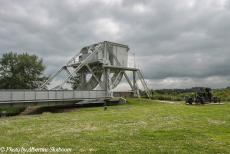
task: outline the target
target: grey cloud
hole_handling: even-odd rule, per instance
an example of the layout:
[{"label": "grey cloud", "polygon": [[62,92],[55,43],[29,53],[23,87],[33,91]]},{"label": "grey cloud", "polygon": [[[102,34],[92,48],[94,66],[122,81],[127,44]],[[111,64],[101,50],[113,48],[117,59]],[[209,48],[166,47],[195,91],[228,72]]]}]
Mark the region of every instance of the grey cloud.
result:
[{"label": "grey cloud", "polygon": [[[166,82],[168,78],[178,79],[177,87],[183,87],[184,82],[183,78],[189,78],[192,84],[195,80],[202,85],[202,79],[214,87],[225,86],[229,80],[230,72],[230,33],[228,29],[230,25],[230,1],[201,0],[187,0],[183,1],[175,0],[170,1],[152,0],[115,0],[111,1],[101,0],[81,0],[77,1],[73,0],[61,1],[51,0],[47,1],[33,0],[29,1],[25,0],[18,1],[14,0],[2,0],[0,3],[0,50],[1,54],[8,51],[24,52],[25,51],[37,54],[42,57],[47,66],[47,74],[50,74],[67,61],[70,57],[74,55],[84,46],[89,44],[106,40],[114,41],[130,45],[131,52],[135,52],[136,56],[147,79],[154,81],[159,81],[160,85],[158,83],[155,87],[167,87]],[[204,80],[216,76],[226,82],[214,84],[209,80]]]},{"label": "grey cloud", "polygon": [[229,76],[230,74],[230,57],[225,57],[221,55],[217,55],[211,56],[207,53],[208,54],[196,54],[198,53],[192,54],[193,53],[189,54],[179,54],[166,56],[158,55],[153,56],[155,57],[150,58],[146,57],[142,59],[138,59],[141,63],[146,65],[147,66],[143,67],[144,73],[148,79],[155,78],[157,79],[171,77],[193,77],[200,78],[218,75],[219,76]]}]

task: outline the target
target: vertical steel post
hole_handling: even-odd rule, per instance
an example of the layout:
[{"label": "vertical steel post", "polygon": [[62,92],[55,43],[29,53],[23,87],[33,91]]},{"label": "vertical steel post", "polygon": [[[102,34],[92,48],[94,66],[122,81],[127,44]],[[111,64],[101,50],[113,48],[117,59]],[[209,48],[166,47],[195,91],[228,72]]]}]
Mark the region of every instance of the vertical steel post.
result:
[{"label": "vertical steel post", "polygon": [[110,78],[109,73],[110,75],[110,69],[109,68],[105,68],[104,71],[104,89],[106,92],[106,96],[109,97],[111,96],[110,91]]},{"label": "vertical steel post", "polygon": [[[84,69],[81,73],[81,84],[84,85],[86,84],[86,74],[84,73]],[[83,88],[82,86],[81,88]]]},{"label": "vertical steel post", "polygon": [[137,84],[136,75],[136,71],[133,71],[133,89],[132,89],[134,92],[134,97],[140,97],[139,90]]}]

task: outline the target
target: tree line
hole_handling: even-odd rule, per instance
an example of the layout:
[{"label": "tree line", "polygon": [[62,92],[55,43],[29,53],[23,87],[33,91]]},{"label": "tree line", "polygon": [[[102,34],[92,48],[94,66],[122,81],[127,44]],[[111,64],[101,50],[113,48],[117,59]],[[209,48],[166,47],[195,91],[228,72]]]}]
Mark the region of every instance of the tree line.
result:
[{"label": "tree line", "polygon": [[2,57],[0,60],[0,89],[34,89],[39,87],[47,78],[44,74],[45,66],[43,63],[42,59],[35,55],[31,55],[27,53],[18,54],[16,53],[10,52],[2,55]]}]

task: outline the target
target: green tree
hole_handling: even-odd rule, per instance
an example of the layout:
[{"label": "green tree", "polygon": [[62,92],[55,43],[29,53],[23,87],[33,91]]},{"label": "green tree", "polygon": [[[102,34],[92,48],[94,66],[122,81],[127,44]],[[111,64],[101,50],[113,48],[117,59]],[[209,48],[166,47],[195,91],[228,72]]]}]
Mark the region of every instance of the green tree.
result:
[{"label": "green tree", "polygon": [[30,55],[27,53],[19,54],[11,52],[3,54],[2,58],[0,61],[0,88],[3,89],[32,89],[37,88],[47,79],[43,74],[45,67],[42,60],[35,55]]}]

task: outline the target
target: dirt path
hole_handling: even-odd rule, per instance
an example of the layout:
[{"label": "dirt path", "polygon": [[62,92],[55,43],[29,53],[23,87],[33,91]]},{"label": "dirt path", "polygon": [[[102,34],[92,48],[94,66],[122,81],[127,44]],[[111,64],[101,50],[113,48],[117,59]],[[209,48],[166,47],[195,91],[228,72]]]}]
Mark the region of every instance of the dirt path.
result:
[{"label": "dirt path", "polygon": [[159,102],[172,104],[178,104],[178,102],[168,101],[159,101]]}]

